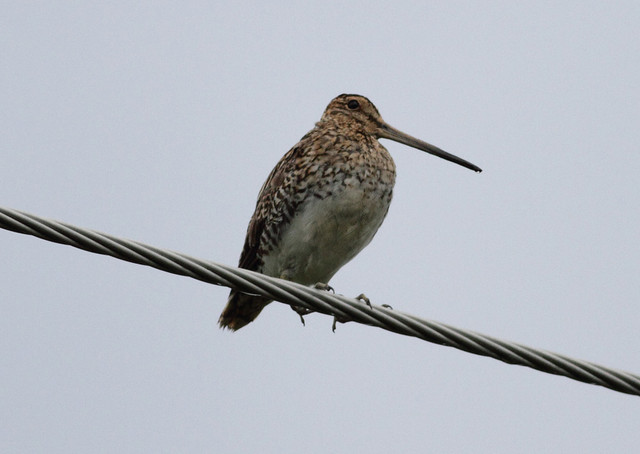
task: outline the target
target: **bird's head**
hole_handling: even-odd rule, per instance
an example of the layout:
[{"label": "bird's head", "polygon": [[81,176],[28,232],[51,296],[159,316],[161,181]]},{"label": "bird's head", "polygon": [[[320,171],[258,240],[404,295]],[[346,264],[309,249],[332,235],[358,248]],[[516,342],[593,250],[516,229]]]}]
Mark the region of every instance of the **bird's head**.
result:
[{"label": "bird's head", "polygon": [[415,138],[391,126],[384,121],[374,104],[364,96],[352,94],[342,94],[333,99],[326,108],[320,122],[334,122],[346,130],[352,130],[373,136],[377,139],[384,138],[392,140],[426,152],[475,171],[482,172],[479,167],[469,162],[428,143]]}]

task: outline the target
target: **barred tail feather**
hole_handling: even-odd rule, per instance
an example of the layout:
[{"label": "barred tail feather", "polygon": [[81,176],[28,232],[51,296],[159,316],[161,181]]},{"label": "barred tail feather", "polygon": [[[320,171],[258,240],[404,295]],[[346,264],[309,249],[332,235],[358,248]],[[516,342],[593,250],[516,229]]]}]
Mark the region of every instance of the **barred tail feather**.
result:
[{"label": "barred tail feather", "polygon": [[253,321],[259,315],[262,310],[271,300],[265,298],[248,295],[232,290],[229,296],[227,304],[218,321],[221,328],[226,328],[230,330],[235,331],[243,327]]}]

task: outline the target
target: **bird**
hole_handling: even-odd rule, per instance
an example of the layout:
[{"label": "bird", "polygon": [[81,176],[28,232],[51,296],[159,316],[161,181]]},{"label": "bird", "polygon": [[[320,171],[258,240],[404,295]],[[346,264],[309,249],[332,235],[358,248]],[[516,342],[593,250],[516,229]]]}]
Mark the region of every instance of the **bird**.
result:
[{"label": "bird", "polygon": [[[258,196],[254,213],[250,220],[238,267],[307,285],[326,286],[335,273],[370,243],[386,216],[391,202],[396,176],[396,166],[391,156],[377,139],[388,139],[426,152],[477,172],[482,172],[478,166],[400,131],[385,122],[372,102],[364,96],[352,94],[341,94],[329,102],[320,120],[307,134],[280,159],[263,184]],[[231,289],[227,303],[218,321],[220,327],[235,331],[251,323],[272,300]]]}]

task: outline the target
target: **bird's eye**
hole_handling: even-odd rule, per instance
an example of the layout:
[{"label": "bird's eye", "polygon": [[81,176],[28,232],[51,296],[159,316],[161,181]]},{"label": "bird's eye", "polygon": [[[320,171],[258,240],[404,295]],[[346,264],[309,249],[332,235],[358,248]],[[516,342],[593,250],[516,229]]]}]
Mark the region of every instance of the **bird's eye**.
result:
[{"label": "bird's eye", "polygon": [[360,106],[359,102],[356,100],[350,100],[347,104],[348,108],[351,110],[355,110],[359,108]]}]

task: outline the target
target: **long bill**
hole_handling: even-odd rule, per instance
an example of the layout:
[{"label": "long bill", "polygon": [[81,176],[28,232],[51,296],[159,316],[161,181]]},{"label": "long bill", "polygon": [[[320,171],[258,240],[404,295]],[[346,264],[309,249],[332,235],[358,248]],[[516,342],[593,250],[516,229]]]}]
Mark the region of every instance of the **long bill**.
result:
[{"label": "long bill", "polygon": [[483,171],[477,166],[465,160],[447,152],[435,146],[404,133],[385,123],[382,123],[379,128],[378,133],[378,137],[389,139],[426,152],[441,158],[457,164],[477,172]]}]

